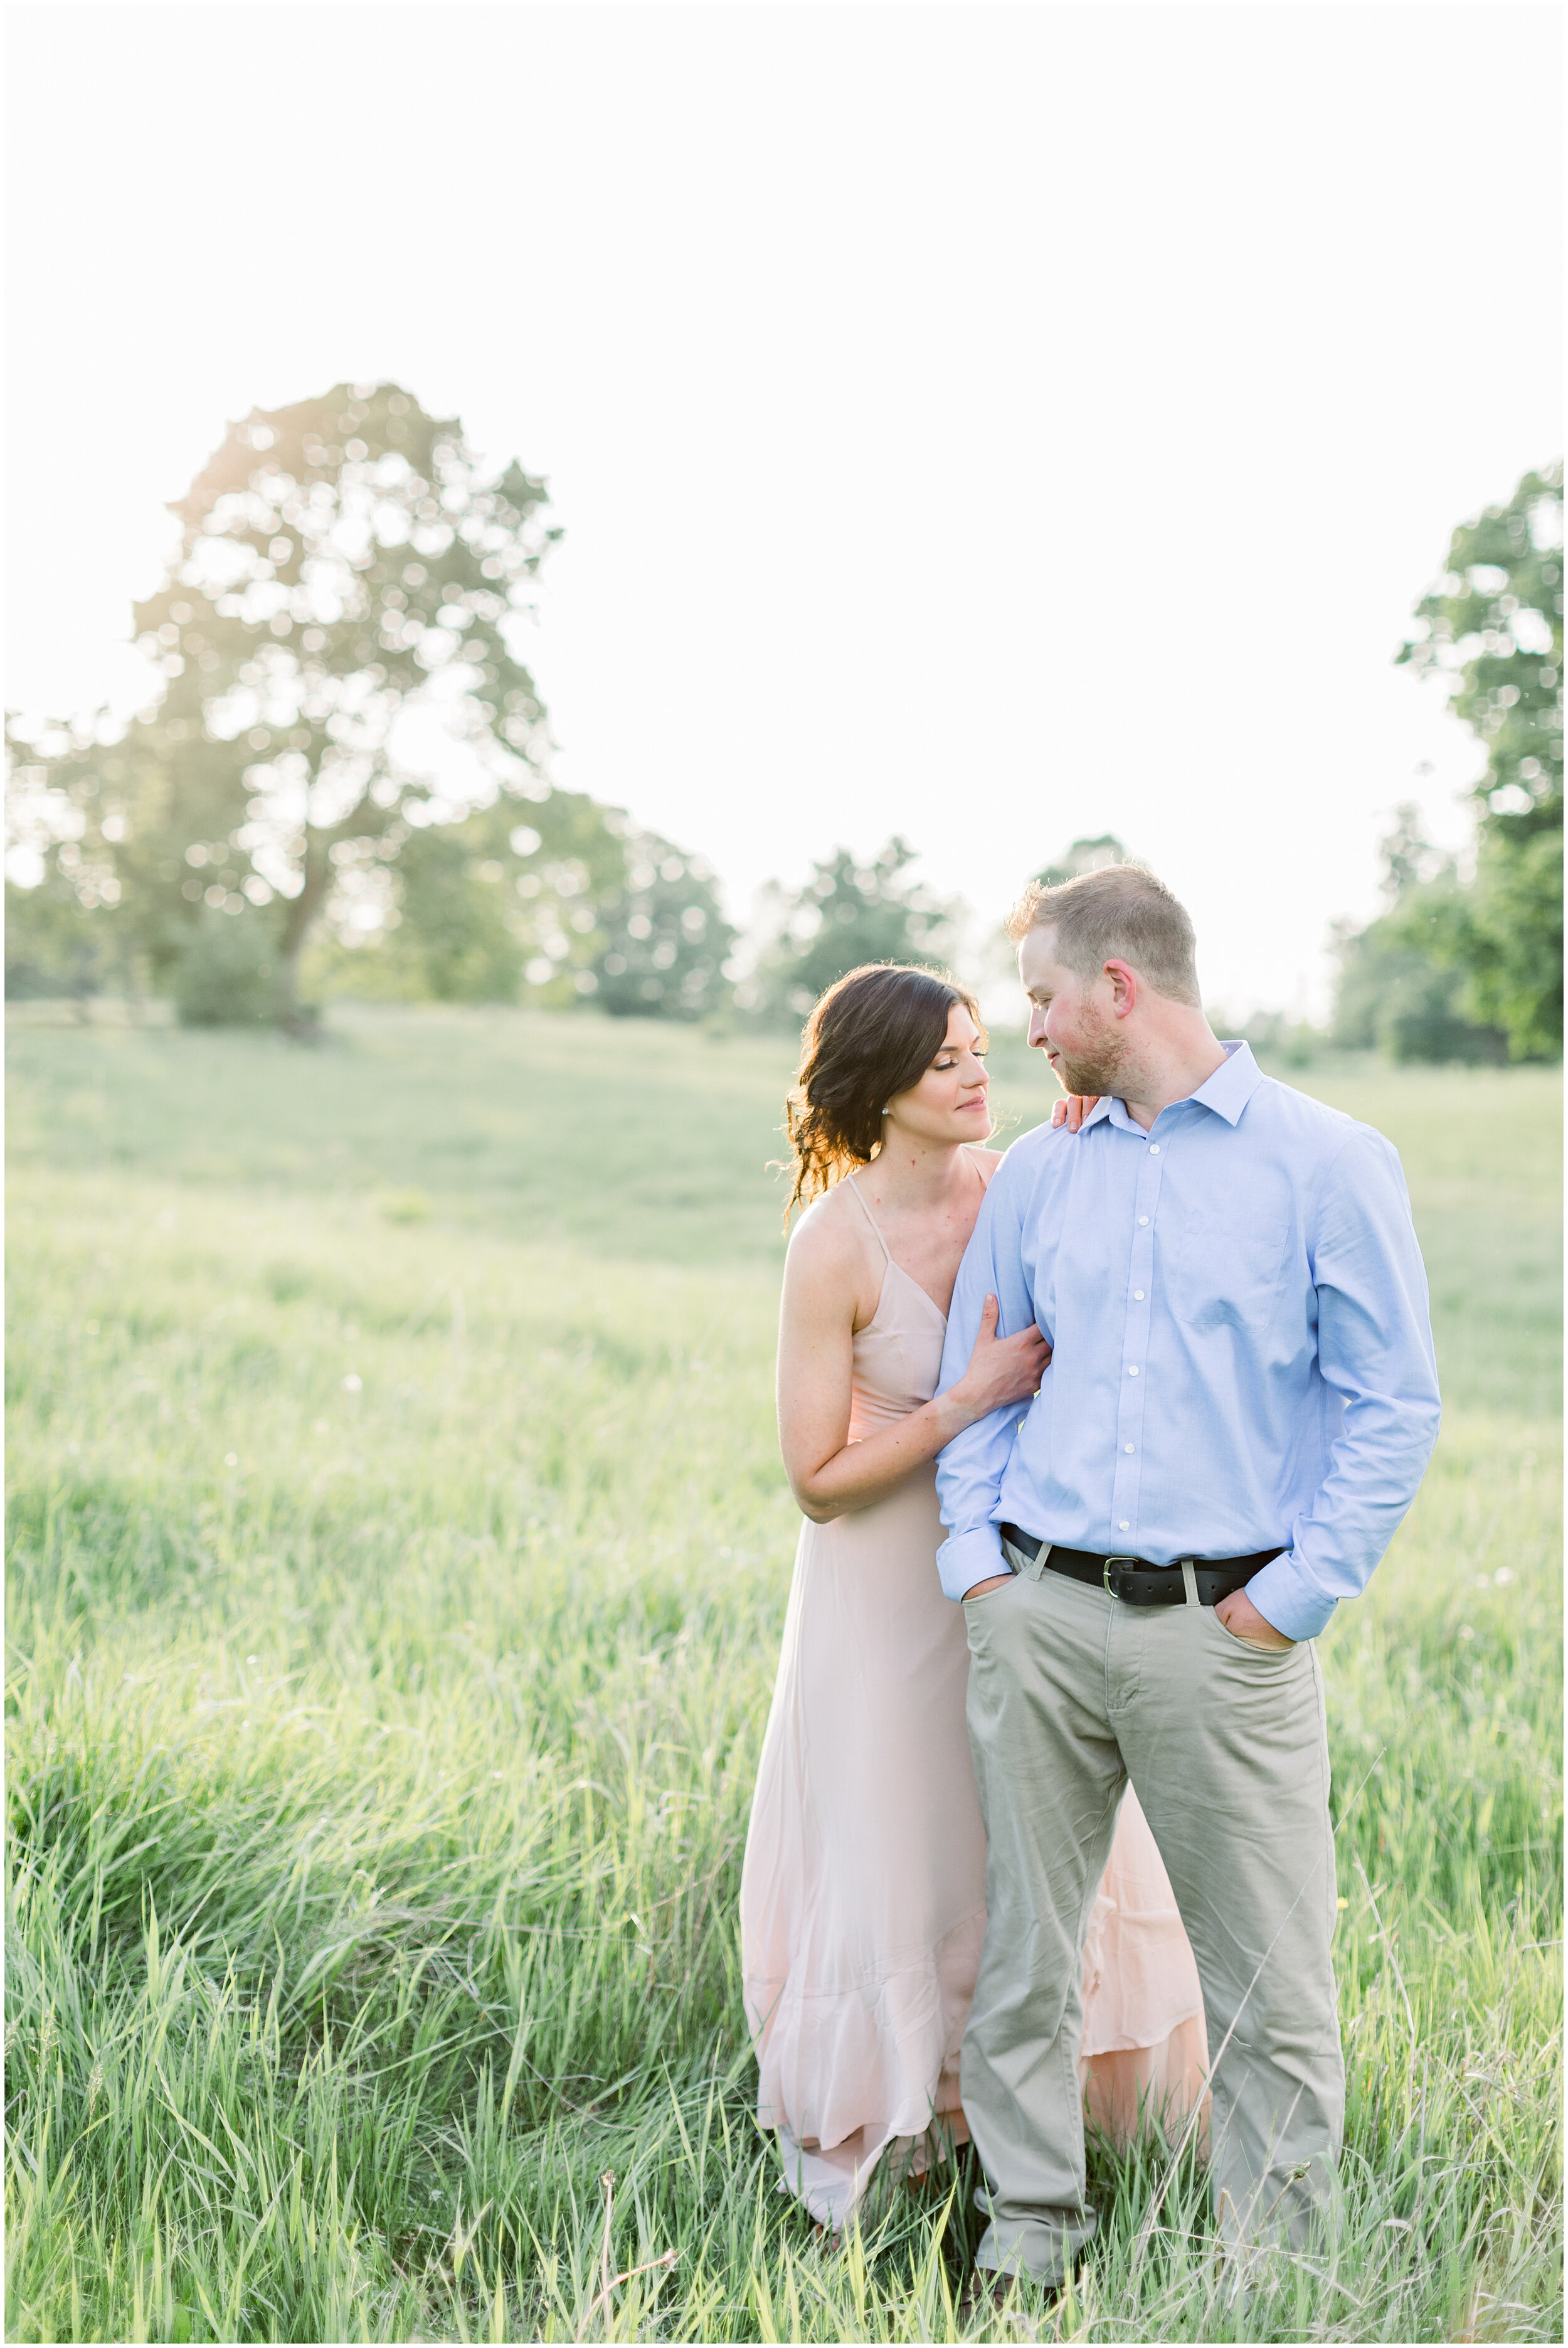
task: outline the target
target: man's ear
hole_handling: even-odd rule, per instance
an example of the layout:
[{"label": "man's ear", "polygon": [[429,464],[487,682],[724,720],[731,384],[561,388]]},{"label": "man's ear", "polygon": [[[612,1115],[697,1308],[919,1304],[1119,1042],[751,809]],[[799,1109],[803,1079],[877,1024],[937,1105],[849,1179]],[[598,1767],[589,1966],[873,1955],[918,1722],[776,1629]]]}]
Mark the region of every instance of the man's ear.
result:
[{"label": "man's ear", "polygon": [[1125,1018],[1136,1008],[1141,991],[1141,983],[1135,971],[1126,962],[1110,961],[1103,965],[1103,972],[1112,988],[1112,1009],[1113,1016]]}]

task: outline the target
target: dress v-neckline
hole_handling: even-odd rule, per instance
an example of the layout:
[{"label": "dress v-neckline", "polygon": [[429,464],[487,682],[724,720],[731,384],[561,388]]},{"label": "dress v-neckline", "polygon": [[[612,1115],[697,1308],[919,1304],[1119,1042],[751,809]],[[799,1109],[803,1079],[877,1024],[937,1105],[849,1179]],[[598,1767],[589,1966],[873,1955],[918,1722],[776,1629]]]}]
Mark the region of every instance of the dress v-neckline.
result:
[{"label": "dress v-neckline", "polygon": [[[921,1297],[947,1327],[948,1313],[937,1305],[935,1300],[917,1279],[894,1258],[880,1227],[859,1187],[855,1176],[851,1173],[847,1180],[882,1249],[885,1260],[884,1289],[887,1270],[897,1271]],[[980,1182],[983,1200],[988,1185],[978,1160],[971,1158],[968,1159]],[[882,1293],[880,1289],[876,1307],[861,1334],[874,1326],[881,1313]]]},{"label": "dress v-neckline", "polygon": [[[920,1282],[888,1253],[885,1269],[885,1282],[887,1270],[896,1272],[913,1288],[946,1326],[948,1316],[935,1302]],[[873,1323],[880,1316],[881,1297],[879,1292],[877,1310],[873,1316]]]}]

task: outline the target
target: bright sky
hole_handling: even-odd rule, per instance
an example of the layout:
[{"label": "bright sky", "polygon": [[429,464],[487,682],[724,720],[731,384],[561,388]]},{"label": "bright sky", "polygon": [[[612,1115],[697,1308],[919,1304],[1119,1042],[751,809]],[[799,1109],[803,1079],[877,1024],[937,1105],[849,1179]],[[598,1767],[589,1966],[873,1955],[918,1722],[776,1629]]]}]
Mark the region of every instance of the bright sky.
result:
[{"label": "bright sky", "polygon": [[75,5],[11,6],[10,704],[38,715],[143,698],[127,606],[157,581],[176,498],[234,417],[354,380],[397,378],[491,452],[548,476],[565,539],[544,570],[536,665],[560,747],[554,772],[710,857],[740,918],[769,875],[794,880],[839,841],[865,854],[897,829],[989,921],[1076,834],[1118,831],[1189,903],[1211,1002],[1324,1009],[1327,922],[1376,909],[1378,836],[1398,799],[1417,797],[1442,840],[1467,835],[1457,793],[1479,768],[1472,738],[1390,657],[1456,524],[1560,452],[1557,10],[1539,5],[999,6]]}]

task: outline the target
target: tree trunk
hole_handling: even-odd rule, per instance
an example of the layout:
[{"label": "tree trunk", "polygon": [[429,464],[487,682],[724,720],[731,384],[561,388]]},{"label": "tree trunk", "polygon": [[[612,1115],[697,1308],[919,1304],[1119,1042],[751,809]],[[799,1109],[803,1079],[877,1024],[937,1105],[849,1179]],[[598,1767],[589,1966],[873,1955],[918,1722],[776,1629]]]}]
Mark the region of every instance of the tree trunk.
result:
[{"label": "tree trunk", "polygon": [[299,895],[291,900],[279,953],[276,1023],[285,1033],[309,1040],[319,1035],[321,1025],[313,1012],[300,1005],[298,987],[300,960],[304,942],[327,891],[330,870],[324,841],[307,831],[307,845],[303,866],[303,885]]}]

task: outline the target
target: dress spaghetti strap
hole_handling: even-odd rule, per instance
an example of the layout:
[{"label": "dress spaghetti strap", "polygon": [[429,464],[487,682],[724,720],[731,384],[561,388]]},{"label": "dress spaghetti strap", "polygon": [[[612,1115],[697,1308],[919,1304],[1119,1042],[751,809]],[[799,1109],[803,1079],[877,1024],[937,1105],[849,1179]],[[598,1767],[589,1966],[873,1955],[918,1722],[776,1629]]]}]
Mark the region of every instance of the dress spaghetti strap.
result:
[{"label": "dress spaghetti strap", "polygon": [[888,1248],[876,1218],[859,1189],[855,1177],[851,1174],[847,1179],[848,1186],[855,1195],[876,1238],[886,1262],[890,1265],[893,1261]]}]

